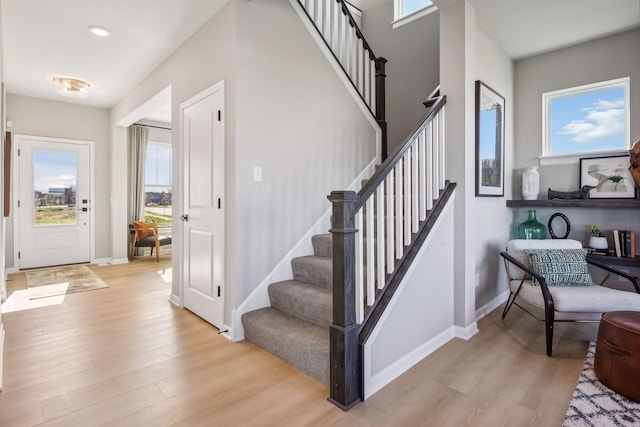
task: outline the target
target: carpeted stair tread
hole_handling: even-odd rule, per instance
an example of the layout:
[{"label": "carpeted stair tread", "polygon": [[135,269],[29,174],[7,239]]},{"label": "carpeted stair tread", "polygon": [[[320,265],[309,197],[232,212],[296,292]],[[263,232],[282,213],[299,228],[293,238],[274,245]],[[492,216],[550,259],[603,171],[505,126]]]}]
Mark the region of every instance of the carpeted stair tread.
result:
[{"label": "carpeted stair tread", "polygon": [[329,327],[332,321],[332,291],[328,289],[313,285],[293,280],[272,283],[268,289],[271,306],[281,311],[310,322],[321,327]]},{"label": "carpeted stair tread", "polygon": [[312,243],[314,250],[314,255],[318,256],[332,258],[332,235],[329,233],[324,234],[314,235],[312,238]]},{"label": "carpeted stair tread", "polygon": [[270,352],[325,385],[329,385],[329,329],[317,326],[271,307],[268,307],[246,313],[242,317],[246,339]]},{"label": "carpeted stair tread", "polygon": [[292,267],[294,280],[314,285],[323,287],[328,289],[332,289],[332,259],[330,258],[317,256],[305,256],[292,259]]}]

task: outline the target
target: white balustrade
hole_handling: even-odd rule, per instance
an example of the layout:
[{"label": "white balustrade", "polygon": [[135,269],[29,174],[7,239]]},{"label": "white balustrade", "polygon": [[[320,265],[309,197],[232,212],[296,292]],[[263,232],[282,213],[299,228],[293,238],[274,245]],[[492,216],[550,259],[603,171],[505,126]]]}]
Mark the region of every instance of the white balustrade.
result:
[{"label": "white balustrade", "polygon": [[387,175],[380,179],[378,185],[367,199],[359,201],[360,208],[355,215],[356,239],[355,271],[356,275],[356,322],[361,323],[366,315],[367,308],[374,304],[377,293],[386,286],[388,276],[394,272],[400,259],[405,255],[405,248],[411,244],[413,236],[419,231],[420,224],[427,219],[429,211],[433,209],[434,201],[444,188],[444,105],[431,120],[424,123],[414,135],[407,148]]}]

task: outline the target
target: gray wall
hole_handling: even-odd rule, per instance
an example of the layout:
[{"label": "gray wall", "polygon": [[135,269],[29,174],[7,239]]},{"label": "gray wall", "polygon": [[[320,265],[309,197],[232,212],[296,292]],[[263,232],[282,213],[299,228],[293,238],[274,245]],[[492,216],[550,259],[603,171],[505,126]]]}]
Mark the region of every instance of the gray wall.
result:
[{"label": "gray wall", "polygon": [[[517,61],[515,65],[515,121],[516,125],[515,134],[516,146],[514,166],[515,181],[512,194],[513,198],[521,198],[521,175],[524,167],[528,165],[538,165],[538,158],[541,154],[542,134],[542,94],[546,92],[629,76],[631,81],[630,99],[631,117],[631,143],[640,139],[640,122],[637,118],[640,111],[640,30],[635,30],[571,47]],[[545,199],[547,188],[565,191],[576,190],[579,185],[579,167],[576,163],[540,167],[540,189]]]},{"label": "gray wall", "polygon": [[[11,120],[13,124],[11,128],[12,133],[59,138],[94,141],[95,169],[94,173],[96,198],[94,207],[95,211],[95,258],[108,258],[111,252],[110,241],[111,228],[110,223],[110,164],[109,159],[110,141],[109,110],[12,94],[7,94],[6,107],[7,120]],[[6,261],[8,267],[14,267],[13,252],[13,215],[8,219]]]},{"label": "gray wall", "polygon": [[[541,155],[542,127],[542,93],[555,90],[628,76],[630,77],[631,143],[640,139],[640,121],[638,117],[640,109],[640,30],[634,30],[515,62],[515,153],[512,198],[521,199],[521,177],[524,166],[540,164],[537,157]],[[546,225],[550,216],[558,211],[567,215],[571,223],[571,232],[569,237],[579,240],[586,245],[588,241],[588,225],[594,223],[606,231],[610,247],[613,243],[610,231],[615,228],[637,230],[639,217],[636,210],[581,209],[568,208],[560,210],[537,209],[538,220]],[[564,191],[575,191],[579,185],[579,163],[575,160],[569,164],[539,166],[541,197],[546,199],[547,188]],[[517,225],[526,219],[527,212],[523,209],[512,209],[512,226]]]},{"label": "gray wall", "polygon": [[477,27],[476,29],[475,46],[476,78],[489,86],[505,98],[505,157],[504,161],[505,179],[505,197],[477,197],[475,209],[476,251],[475,267],[478,280],[476,284],[476,309],[479,309],[499,296],[507,290],[505,275],[498,255],[505,247],[510,235],[511,212],[505,208],[505,201],[512,192],[512,171],[514,154],[514,106],[513,83],[513,61]]},{"label": "gray wall", "polygon": [[[242,1],[237,1],[237,115],[235,192],[237,197],[236,258],[235,272],[236,302],[240,304],[330,206],[326,198],[331,191],[345,189],[375,157],[375,131],[288,2],[279,0]],[[253,166],[262,166],[263,182],[253,182]]]},{"label": "gray wall", "polygon": [[363,10],[362,30],[375,54],[384,57],[388,60],[386,68],[387,79],[386,94],[389,152],[404,140],[426,111],[422,103],[439,83],[439,12],[433,13],[395,29],[390,26],[393,19],[393,0],[366,0],[357,5]]},{"label": "gray wall", "polygon": [[[177,170],[180,152],[179,104],[218,81],[225,79],[226,101],[226,285],[225,296],[225,324],[231,321],[233,312],[330,205],[325,197],[333,190],[344,189],[375,156],[375,132],[288,2],[277,0],[232,0],[112,110],[112,122],[117,123],[165,87],[171,84],[173,109],[174,184],[181,181]],[[178,281],[180,266],[174,262],[173,295],[179,295]],[[253,166],[263,167],[263,182],[253,182]],[[180,211],[179,184],[174,193],[176,212]],[[179,238],[179,223],[173,229],[174,238]],[[174,248],[181,247],[174,239]]]}]

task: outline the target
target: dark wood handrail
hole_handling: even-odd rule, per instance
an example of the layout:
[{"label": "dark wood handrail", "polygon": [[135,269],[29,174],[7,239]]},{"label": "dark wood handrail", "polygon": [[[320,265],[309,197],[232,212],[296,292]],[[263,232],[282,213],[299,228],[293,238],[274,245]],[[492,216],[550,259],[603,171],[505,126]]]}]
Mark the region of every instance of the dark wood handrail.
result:
[{"label": "dark wood handrail", "polygon": [[408,135],[400,146],[386,159],[382,165],[367,182],[358,193],[359,199],[356,203],[356,210],[360,209],[366,201],[403,156],[410,147],[410,143],[419,132],[422,131],[444,106],[446,102],[446,96],[439,96],[433,103],[431,108],[423,117],[418,124]]},{"label": "dark wood handrail", "polygon": [[385,58],[376,56],[371,47],[349,10],[345,0],[335,0],[339,5],[343,15],[347,17],[349,26],[355,29],[355,33],[357,38],[362,41],[363,47],[369,58],[375,65],[375,82],[371,82],[375,85],[376,90],[375,97],[375,111],[372,111],[371,107],[360,90],[347,71],[341,61],[333,50],[330,43],[325,39],[322,31],[317,25],[304,6],[303,0],[297,0],[305,13],[327,47],[361,99],[380,127],[381,131],[381,158],[383,162],[387,157],[387,142],[386,101],[386,81],[385,65],[387,61]]}]

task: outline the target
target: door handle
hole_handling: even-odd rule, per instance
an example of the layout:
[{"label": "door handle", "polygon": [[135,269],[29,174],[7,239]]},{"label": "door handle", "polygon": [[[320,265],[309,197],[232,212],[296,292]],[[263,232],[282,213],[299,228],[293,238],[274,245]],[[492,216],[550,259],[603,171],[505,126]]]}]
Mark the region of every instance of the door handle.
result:
[{"label": "door handle", "polygon": [[180,217],[181,220],[187,222],[189,221],[189,216],[190,215],[186,214]]}]

